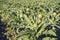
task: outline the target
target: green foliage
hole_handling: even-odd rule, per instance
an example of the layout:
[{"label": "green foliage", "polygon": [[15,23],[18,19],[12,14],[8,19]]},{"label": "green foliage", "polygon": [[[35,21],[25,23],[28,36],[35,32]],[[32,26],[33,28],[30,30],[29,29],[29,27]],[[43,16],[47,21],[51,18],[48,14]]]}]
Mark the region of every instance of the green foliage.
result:
[{"label": "green foliage", "polygon": [[[46,35],[46,39],[45,37],[43,38],[41,40],[50,40],[51,39],[52,40],[56,40],[58,39],[53,37],[51,38],[52,37],[47,37],[48,33],[49,35],[58,36],[56,34],[56,30],[55,26],[56,26],[58,20],[60,25],[60,21],[59,20],[60,20],[60,1],[58,0],[12,0],[14,1],[10,0],[1,0],[0,3],[1,1],[0,6],[1,4],[0,11],[0,16],[3,18],[0,20],[7,23],[7,26],[5,30],[7,31],[3,34],[6,35],[7,35],[7,39],[11,40],[40,40],[39,37],[40,36],[44,34]],[[60,26],[58,27],[59,29]],[[49,25],[51,26],[48,26]],[[51,27],[53,28],[50,28]]]}]

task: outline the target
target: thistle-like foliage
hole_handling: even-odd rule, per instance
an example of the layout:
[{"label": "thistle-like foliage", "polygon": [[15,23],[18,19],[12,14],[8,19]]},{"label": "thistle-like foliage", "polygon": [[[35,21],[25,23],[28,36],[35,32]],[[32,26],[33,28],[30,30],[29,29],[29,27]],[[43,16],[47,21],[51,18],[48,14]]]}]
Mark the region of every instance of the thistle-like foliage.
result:
[{"label": "thistle-like foliage", "polygon": [[[60,0],[12,0],[14,1],[10,0],[0,0],[0,6],[1,4],[0,9],[0,22],[4,22],[3,23],[4,24],[5,22],[6,26],[6,27],[2,25],[1,25],[0,26],[1,27],[5,27],[5,30],[4,28],[5,32],[3,32],[3,35],[6,35],[6,38],[9,40],[60,40],[60,30],[59,32],[60,28]],[[1,24],[2,24],[2,23],[0,23]]]}]

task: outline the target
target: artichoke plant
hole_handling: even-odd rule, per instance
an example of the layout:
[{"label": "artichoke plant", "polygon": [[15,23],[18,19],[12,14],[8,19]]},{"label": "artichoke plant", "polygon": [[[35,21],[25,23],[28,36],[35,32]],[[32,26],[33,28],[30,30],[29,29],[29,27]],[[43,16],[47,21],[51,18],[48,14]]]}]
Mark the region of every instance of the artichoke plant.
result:
[{"label": "artichoke plant", "polygon": [[59,32],[60,28],[60,0],[0,0],[0,6],[1,4],[0,9],[0,30],[1,34],[0,35],[1,35],[0,39],[3,40],[60,40],[60,30]]}]

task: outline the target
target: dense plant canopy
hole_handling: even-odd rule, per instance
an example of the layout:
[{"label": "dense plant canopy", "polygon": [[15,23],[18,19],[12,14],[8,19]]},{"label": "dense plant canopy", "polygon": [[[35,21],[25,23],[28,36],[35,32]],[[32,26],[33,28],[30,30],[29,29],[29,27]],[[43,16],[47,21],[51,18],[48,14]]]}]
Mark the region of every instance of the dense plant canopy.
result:
[{"label": "dense plant canopy", "polygon": [[[0,35],[2,36],[0,38],[1,38],[1,40],[5,40],[5,39],[2,39],[4,37],[6,38],[6,40],[60,40],[60,31],[59,31],[60,30],[60,0],[0,0],[0,31],[1,32]],[[1,31],[2,29],[3,31]]]}]

